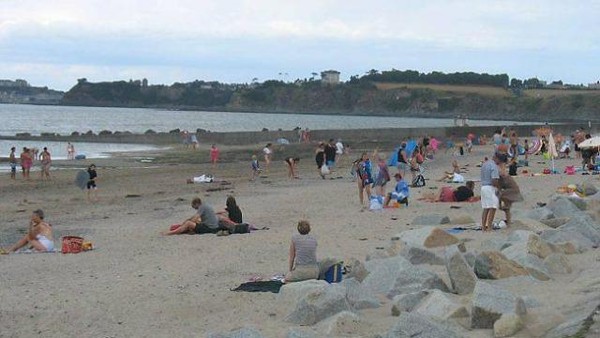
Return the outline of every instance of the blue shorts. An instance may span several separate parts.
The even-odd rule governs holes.
[[[334,167],[335,165],[335,161],[332,161],[328,160],[327,159],[326,164],[330,169]]]
[[[11,173],[16,173],[17,164],[15,163],[10,163],[11,171]]]

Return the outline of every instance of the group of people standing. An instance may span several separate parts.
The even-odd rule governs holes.
[[[33,166],[34,160],[39,160],[41,165],[41,180],[50,180],[50,169],[52,158],[50,153],[45,146],[41,154],[37,148],[31,148],[23,147],[18,159],[16,153],[16,147],[12,146],[9,156],[9,163],[11,171],[11,179],[16,179],[17,168],[20,162],[23,178],[30,181],[30,171]]]

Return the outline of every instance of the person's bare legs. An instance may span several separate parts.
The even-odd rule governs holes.
[[[164,235],[174,235],[186,233],[193,232],[197,224],[192,221],[188,220],[187,220],[178,227],[173,230],[166,232],[161,233]]]
[[[484,231],[491,231],[493,230],[492,226],[495,215],[496,209],[494,208],[489,208],[488,211],[486,221],[486,230]]]
[[[16,243],[9,249],[9,252],[15,252],[29,243],[29,236],[28,234],[24,236]]]
[[[358,188],[359,200],[362,207],[364,204],[364,196],[363,198],[364,187],[362,184],[362,182],[359,177],[359,179],[357,181]]]

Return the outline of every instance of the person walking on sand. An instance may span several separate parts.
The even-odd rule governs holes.
[[[326,163],[328,167],[332,172],[335,166],[335,160],[337,148],[336,148],[334,139],[329,139],[329,141],[325,146],[325,151]]]
[[[29,180],[30,178],[30,170],[32,166],[33,162],[33,159],[32,159],[30,150],[26,147],[24,147],[22,153],[20,154],[20,158],[23,176],[24,179]]]
[[[220,153],[219,149],[217,148],[215,144],[213,144],[211,145],[210,154],[210,159],[214,170],[217,166],[217,164]]]
[[[325,177],[321,169],[322,169],[323,165],[325,165],[326,158],[325,153],[325,144],[321,141],[315,151],[315,161],[317,165],[318,174],[319,174],[322,179],[325,179]]]
[[[316,254],[317,246],[317,242],[316,238],[309,234],[311,230],[310,222],[302,220],[298,222],[297,228],[298,234],[294,234],[290,243],[288,264],[289,270],[285,277],[285,283],[295,282],[312,279],[317,279],[319,275],[319,268]]]
[[[69,142],[68,141],[67,150],[67,159],[70,160],[74,160],[75,153],[75,149],[73,144]]]
[[[359,160],[355,161],[357,178],[357,183],[358,189],[359,199],[361,206],[364,206],[364,194],[366,193],[368,201],[371,197],[371,184],[373,183],[372,172],[372,165],[367,152],[363,152]]]
[[[24,236],[8,250],[11,252],[15,252],[25,246],[30,245],[35,250],[41,252],[48,252],[54,250],[54,245],[52,233],[52,226],[44,221],[44,213],[40,208],[32,212],[28,233]]]
[[[384,153],[378,153],[378,150],[376,148],[374,156],[377,162],[378,170],[376,177],[374,181],[373,186],[376,190],[376,194],[381,196],[385,196],[385,189],[386,185],[391,179],[388,169],[387,164]]]
[[[335,145],[336,149],[336,154],[337,162],[341,164],[341,160],[344,153],[344,146],[342,142],[342,139],[338,139]]]
[[[16,174],[17,162],[16,155],[15,153],[16,149],[13,145],[13,147],[11,147],[11,151],[9,155],[9,163],[11,170],[11,179],[16,179]]]
[[[269,172],[270,164],[272,160],[273,151],[272,148],[272,143],[267,143],[265,147],[263,148],[263,152],[265,163],[265,172],[267,173]]]
[[[499,170],[498,165],[501,161],[498,156],[507,156],[504,154],[495,153],[492,160],[488,160],[482,164],[481,171],[481,203],[483,211],[482,214],[482,231],[491,231],[495,213],[499,206],[498,190],[499,182]]]
[[[87,183],[87,198],[89,202],[98,201],[97,192],[97,186],[96,182],[98,175],[97,176],[96,166],[92,163],[88,168],[87,173],[88,171],[89,179]]]
[[[260,167],[259,162],[256,155],[252,155],[252,159],[251,166],[252,170],[251,181],[254,181],[256,177],[258,177],[262,170]]]
[[[41,164],[41,179],[44,180],[49,180],[50,178],[50,171],[51,161],[52,163],[51,155],[47,148],[48,147],[44,147],[42,152],[40,156]]]

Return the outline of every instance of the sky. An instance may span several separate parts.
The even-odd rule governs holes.
[[[168,84],[198,80],[232,83],[249,83],[255,78],[262,82],[271,79],[290,81],[307,78],[324,70],[340,70],[342,81],[370,70],[410,69],[426,72],[436,71],[449,72],[470,71],[493,74],[504,73],[520,79],[535,77],[547,81],[560,80],[567,83],[586,84],[600,80],[600,0],[501,0],[464,1],[446,0],[344,0],[255,0],[251,1],[215,0],[0,0],[0,79],[24,79],[33,85],[66,91],[76,84],[78,78],[86,78],[91,82],[112,81],[147,78],[150,84]]]

